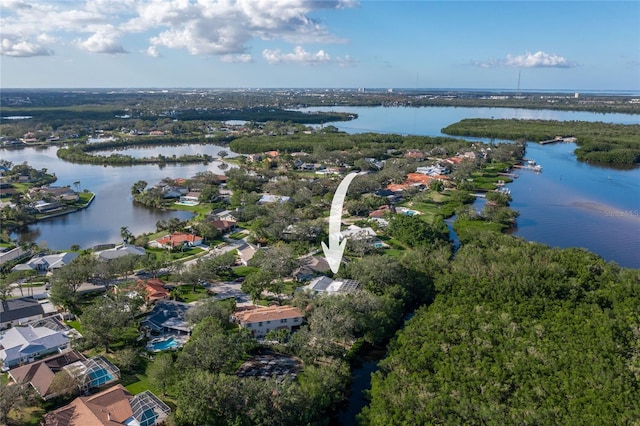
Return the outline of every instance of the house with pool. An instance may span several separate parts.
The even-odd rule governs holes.
[[[36,362],[11,369],[8,373],[9,377],[16,383],[27,383],[35,390],[37,394],[45,400],[52,399],[59,395],[52,387],[56,374],[65,373],[76,380],[81,391],[87,392],[115,382],[120,379],[120,370],[104,357],[98,356],[88,359],[82,354],[76,351],[70,351],[65,353],[48,357]]]
[[[190,337],[193,326],[186,319],[186,312],[194,306],[180,302],[168,300],[159,300],[149,314],[141,323],[141,328],[147,337],[152,338],[147,345],[147,350],[154,352],[177,349],[186,343]]]

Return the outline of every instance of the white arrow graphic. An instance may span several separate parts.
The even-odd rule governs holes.
[[[331,269],[334,274],[338,272],[346,244],[347,240],[346,238],[340,242],[341,219],[342,215],[343,205],[350,182],[360,173],[352,172],[347,175],[340,183],[334,195],[332,202],[329,221],[329,247],[322,241],[322,246],[325,257]]]

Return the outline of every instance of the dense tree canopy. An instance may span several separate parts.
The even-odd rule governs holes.
[[[640,310],[640,271],[622,269],[585,251],[576,249],[560,250],[492,233],[483,233],[461,248],[447,270],[436,278],[437,295],[434,304],[420,310],[399,334],[372,382],[371,403],[361,416],[362,423],[371,425],[414,424],[621,424],[637,421],[640,415],[639,380],[640,322],[636,313]]]

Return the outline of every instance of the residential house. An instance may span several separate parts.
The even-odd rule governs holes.
[[[340,240],[347,238],[356,240],[367,239],[372,239],[377,238],[376,232],[370,227],[365,227],[363,228],[356,225],[351,225],[346,229],[340,232]]]
[[[218,210],[214,210],[211,214],[206,217],[210,220],[222,220],[232,222],[238,222],[238,211],[236,210],[234,211],[219,209]]]
[[[173,249],[180,247],[192,247],[199,246],[203,244],[203,238],[199,236],[193,234],[182,232],[174,232],[173,234],[167,235],[158,239],[152,241],[148,244],[152,247],[160,248]]]
[[[280,202],[278,203],[283,204],[290,201],[292,199],[291,198],[287,196],[283,196],[268,194],[263,194],[259,200],[258,199],[258,204],[266,204]]]
[[[250,330],[253,336],[259,338],[264,337],[270,331],[284,329],[291,331],[293,327],[300,326],[304,318],[300,310],[294,307],[288,306],[271,306],[267,307],[260,307],[234,313],[235,321],[243,328]]]
[[[141,256],[147,254],[144,248],[133,245],[125,244],[121,244],[123,245],[118,245],[112,248],[94,252],[95,255],[98,259],[106,261],[122,257],[129,255]]]
[[[144,280],[138,280],[137,283],[138,287],[142,289],[144,293],[145,300],[150,303],[154,303],[160,300],[170,300],[170,292],[164,287],[164,283],[160,280],[156,278]]]
[[[259,248],[250,244],[245,242],[237,248],[238,255],[241,265],[247,266],[252,257],[253,257]]]
[[[87,360],[82,354],[76,351],[70,351],[65,353],[52,356],[33,363],[13,368],[8,373],[9,377],[16,383],[29,383],[39,395],[45,400],[50,399],[58,395],[50,389],[55,375],[63,370],[63,367],[78,361]]]
[[[210,222],[213,227],[218,231],[223,234],[234,230],[236,226],[237,221],[221,220],[216,219],[218,220],[213,220]]]
[[[190,335],[193,326],[186,321],[185,317],[187,311],[193,307],[192,305],[180,302],[167,300],[159,300],[145,319],[141,322],[141,326],[149,331],[153,331],[163,333],[172,333],[186,335]]]
[[[103,391],[93,395],[78,397],[68,404],[46,414],[41,424],[45,426],[90,426],[111,425],[144,426],[162,425],[172,410],[152,393],[148,390],[134,396],[125,389],[120,383]]]
[[[45,313],[43,307],[38,301],[31,297],[25,297],[21,298],[16,298],[0,301],[0,330],[10,327],[27,323],[27,322],[43,318]]]
[[[33,200],[36,200],[46,198],[54,199],[62,201],[69,201],[73,202],[77,201],[79,197],[78,193],[74,191],[69,187],[39,187],[30,189],[28,193],[28,197]]]
[[[10,369],[8,374],[15,383],[29,383],[45,401],[58,396],[51,388],[55,375],[64,371],[77,380],[80,389],[86,391],[112,383],[120,378],[120,370],[105,358],[100,355],[89,359],[77,351],[70,351],[65,353],[52,356],[33,363]]]
[[[77,252],[65,252],[63,253],[39,256],[38,256],[31,259],[25,263],[16,265],[12,270],[16,271],[25,270],[34,270],[40,272],[50,272],[55,269],[60,268],[68,264],[79,255]]]
[[[67,205],[63,202],[59,201],[55,201],[49,202],[43,200],[39,200],[31,203],[31,207],[38,211],[38,213],[43,213],[50,212],[64,208]]]
[[[407,149],[405,152],[404,157],[421,161],[425,159],[425,154],[421,150],[415,149]]]
[[[292,275],[296,281],[300,282],[307,281],[311,279],[315,276],[319,274],[326,273],[330,268],[329,264],[324,257],[318,256],[307,256],[299,259],[301,266],[294,271]]]
[[[324,276],[320,276],[311,280],[309,284],[303,287],[303,290],[311,292],[315,294],[323,293],[324,294],[353,293],[357,291],[359,287],[359,282],[355,280],[345,279],[334,279]]]
[[[190,191],[184,195],[180,196],[180,202],[188,202],[195,203],[199,202],[200,197],[201,193],[196,191]]]
[[[64,352],[70,350],[70,343],[69,339],[63,332],[52,330],[46,327],[34,327],[30,325],[26,326],[19,326],[9,329],[0,336],[0,359],[3,365],[3,370],[5,370],[24,363],[29,363],[42,356],[57,352]]]

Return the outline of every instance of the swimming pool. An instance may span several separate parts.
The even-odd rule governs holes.
[[[100,368],[99,370],[88,373],[91,380],[91,387],[98,387],[109,382],[113,380],[113,375],[109,373],[106,369]]]
[[[148,346],[148,348],[155,352],[172,349],[176,348],[178,346],[178,342],[173,339],[175,338],[171,337],[166,339],[160,340],[155,340],[151,342]]]

